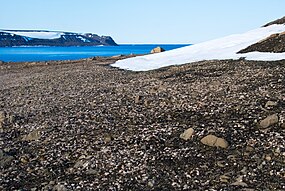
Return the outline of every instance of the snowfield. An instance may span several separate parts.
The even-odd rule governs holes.
[[[285,53],[272,53],[254,52],[242,54],[236,54],[241,50],[266,38],[273,34],[283,32],[285,31],[285,25],[273,25],[252,30],[243,34],[237,34],[193,45],[181,48],[160,53],[141,56],[136,57],[118,61],[111,66],[134,71],[146,71],[156,69],[163,67],[174,65],[179,65],[187,63],[191,63],[199,61],[208,60],[214,60],[237,59],[243,57],[248,60],[262,60],[267,61],[280,60],[285,59]]]
[[[57,39],[61,37],[61,35],[64,35],[64,33],[60,32],[52,32],[38,31],[32,32],[16,31],[1,31],[4,32],[17,35],[22,36],[29,37],[29,38],[46,39]]]

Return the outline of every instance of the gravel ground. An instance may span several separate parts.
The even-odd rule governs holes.
[[[260,62],[240,60],[214,61],[207,61],[179,66],[170,67],[148,72],[134,72],[121,70],[105,65],[117,59],[97,58],[88,60],[44,63],[0,63],[0,70],[0,190],[53,190],[57,191],[74,190],[242,190],[246,191],[259,190],[285,190],[285,61],[267,62]]]

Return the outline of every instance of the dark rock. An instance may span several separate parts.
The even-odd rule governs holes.
[[[263,26],[264,27],[265,27],[275,24],[285,24],[285,16],[281,18],[274,21],[270,22]]]
[[[10,156],[3,152],[5,151],[1,150],[0,151],[0,167],[2,167],[2,168],[10,165],[11,163],[14,159],[14,157],[12,156]]]

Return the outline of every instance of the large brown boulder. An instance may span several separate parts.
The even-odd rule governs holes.
[[[155,48],[151,50],[152,55],[154,53],[158,53],[163,52],[166,50],[162,48],[158,46],[158,47]]]

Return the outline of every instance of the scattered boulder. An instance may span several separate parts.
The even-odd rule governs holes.
[[[277,114],[272,114],[274,115],[271,115],[262,120],[261,120],[259,124],[260,128],[264,129],[269,127],[279,122],[277,121],[279,120]]]
[[[33,131],[27,135],[26,135],[21,139],[24,141],[35,141],[40,139],[41,135],[41,131],[39,130],[35,130]]]
[[[217,137],[218,136],[212,135],[209,135],[205,136],[205,137],[201,139],[201,142],[205,145],[211,146],[212,147],[216,147],[227,148],[229,145],[227,141],[225,139]]]
[[[269,108],[272,107],[277,106],[277,102],[272,101],[268,101],[265,105],[265,108]]]
[[[190,128],[186,130],[180,135],[180,138],[186,141],[190,139],[191,139],[192,136],[194,132],[194,129],[192,128]]]
[[[162,48],[158,46],[158,47],[155,48],[151,50],[152,55],[154,53],[158,53],[163,52],[166,50]]]

